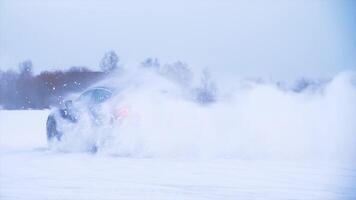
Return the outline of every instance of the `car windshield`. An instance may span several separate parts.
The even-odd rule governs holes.
[[[103,88],[94,88],[96,89],[92,89],[85,92],[79,97],[80,100],[87,101],[91,103],[95,103],[96,104],[101,103],[107,100],[112,96],[112,92],[110,90]]]

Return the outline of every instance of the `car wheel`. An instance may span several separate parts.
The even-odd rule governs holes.
[[[57,123],[53,115],[49,115],[47,121],[46,125],[47,135],[47,140],[50,141],[54,139],[58,139],[56,140],[60,141],[62,135],[57,129]]]

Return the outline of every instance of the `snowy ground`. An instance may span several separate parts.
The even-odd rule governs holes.
[[[352,163],[306,161],[258,160],[220,159],[192,159],[146,158],[127,158],[98,154],[94,155],[83,153],[64,153],[52,152],[46,149],[45,121],[49,111],[0,111],[0,199],[159,199],[299,199],[356,199],[356,167]]]

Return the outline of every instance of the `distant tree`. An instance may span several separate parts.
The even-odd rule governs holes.
[[[22,109],[26,109],[31,108],[33,107],[35,103],[33,100],[33,96],[35,95],[32,88],[34,87],[33,84],[33,65],[31,60],[26,60],[20,63],[19,64],[19,78],[17,81],[16,88],[17,96],[16,103],[20,105]]]
[[[167,64],[160,69],[160,73],[164,76],[168,78],[177,82],[182,85],[188,85],[191,83],[193,76],[193,74],[186,63],[179,61],[176,62],[172,64]]]
[[[298,93],[303,91],[307,89],[312,83],[311,81],[306,78],[301,78],[297,80],[296,81],[293,87],[292,88],[293,91]]]
[[[203,70],[202,75],[200,82],[200,85],[195,89],[196,99],[199,103],[204,104],[211,103],[215,101],[216,101],[217,89],[215,82],[212,79],[209,71],[207,68]]]
[[[18,93],[16,89],[16,86],[19,78],[17,73],[14,71],[9,70],[1,73],[2,75],[0,79],[0,103],[2,107],[6,109],[11,108],[16,106],[18,102]]]
[[[105,53],[104,57],[101,60],[100,65],[100,67],[104,73],[105,71],[106,73],[114,70],[118,68],[118,66],[119,58],[115,52],[116,51],[110,51],[106,53]]]
[[[7,109],[39,109],[48,108],[52,105],[58,105],[62,103],[66,96],[70,93],[79,92],[84,90],[92,84],[106,77],[108,75],[103,72],[92,71],[84,67],[73,67],[66,71],[44,71],[37,75],[33,75],[33,66],[30,60],[19,63],[19,71],[0,71],[0,107]]]
[[[70,69],[66,72],[89,72],[90,71],[87,67],[81,66],[74,66],[70,67]]]
[[[19,69],[20,75],[25,76],[32,76],[33,74],[33,65],[31,60],[27,60],[25,61],[24,61],[20,63],[19,64]]]
[[[291,90],[297,93],[299,93],[307,91],[311,92],[315,92],[324,88],[328,82],[329,83],[332,80],[328,79],[312,79],[303,77],[301,78],[296,80],[294,84],[293,86],[292,84]]]
[[[157,70],[159,70],[160,66],[159,60],[156,58],[148,58],[142,62],[141,65],[141,66],[145,68],[149,68]]]

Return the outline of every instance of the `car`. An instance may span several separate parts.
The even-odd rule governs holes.
[[[63,107],[54,108],[49,115],[46,123],[47,141],[50,143],[60,143],[68,133],[61,127],[70,125],[72,129],[84,118],[88,119],[91,126],[99,127],[105,125],[112,124],[117,121],[119,121],[126,117],[128,112],[127,108],[123,107],[116,107],[116,104],[112,104],[108,103],[112,99],[118,94],[117,90],[107,87],[94,87],[85,91],[73,100],[69,99],[65,101]],[[88,150],[92,152],[96,152],[97,148],[95,144],[91,144]]]

